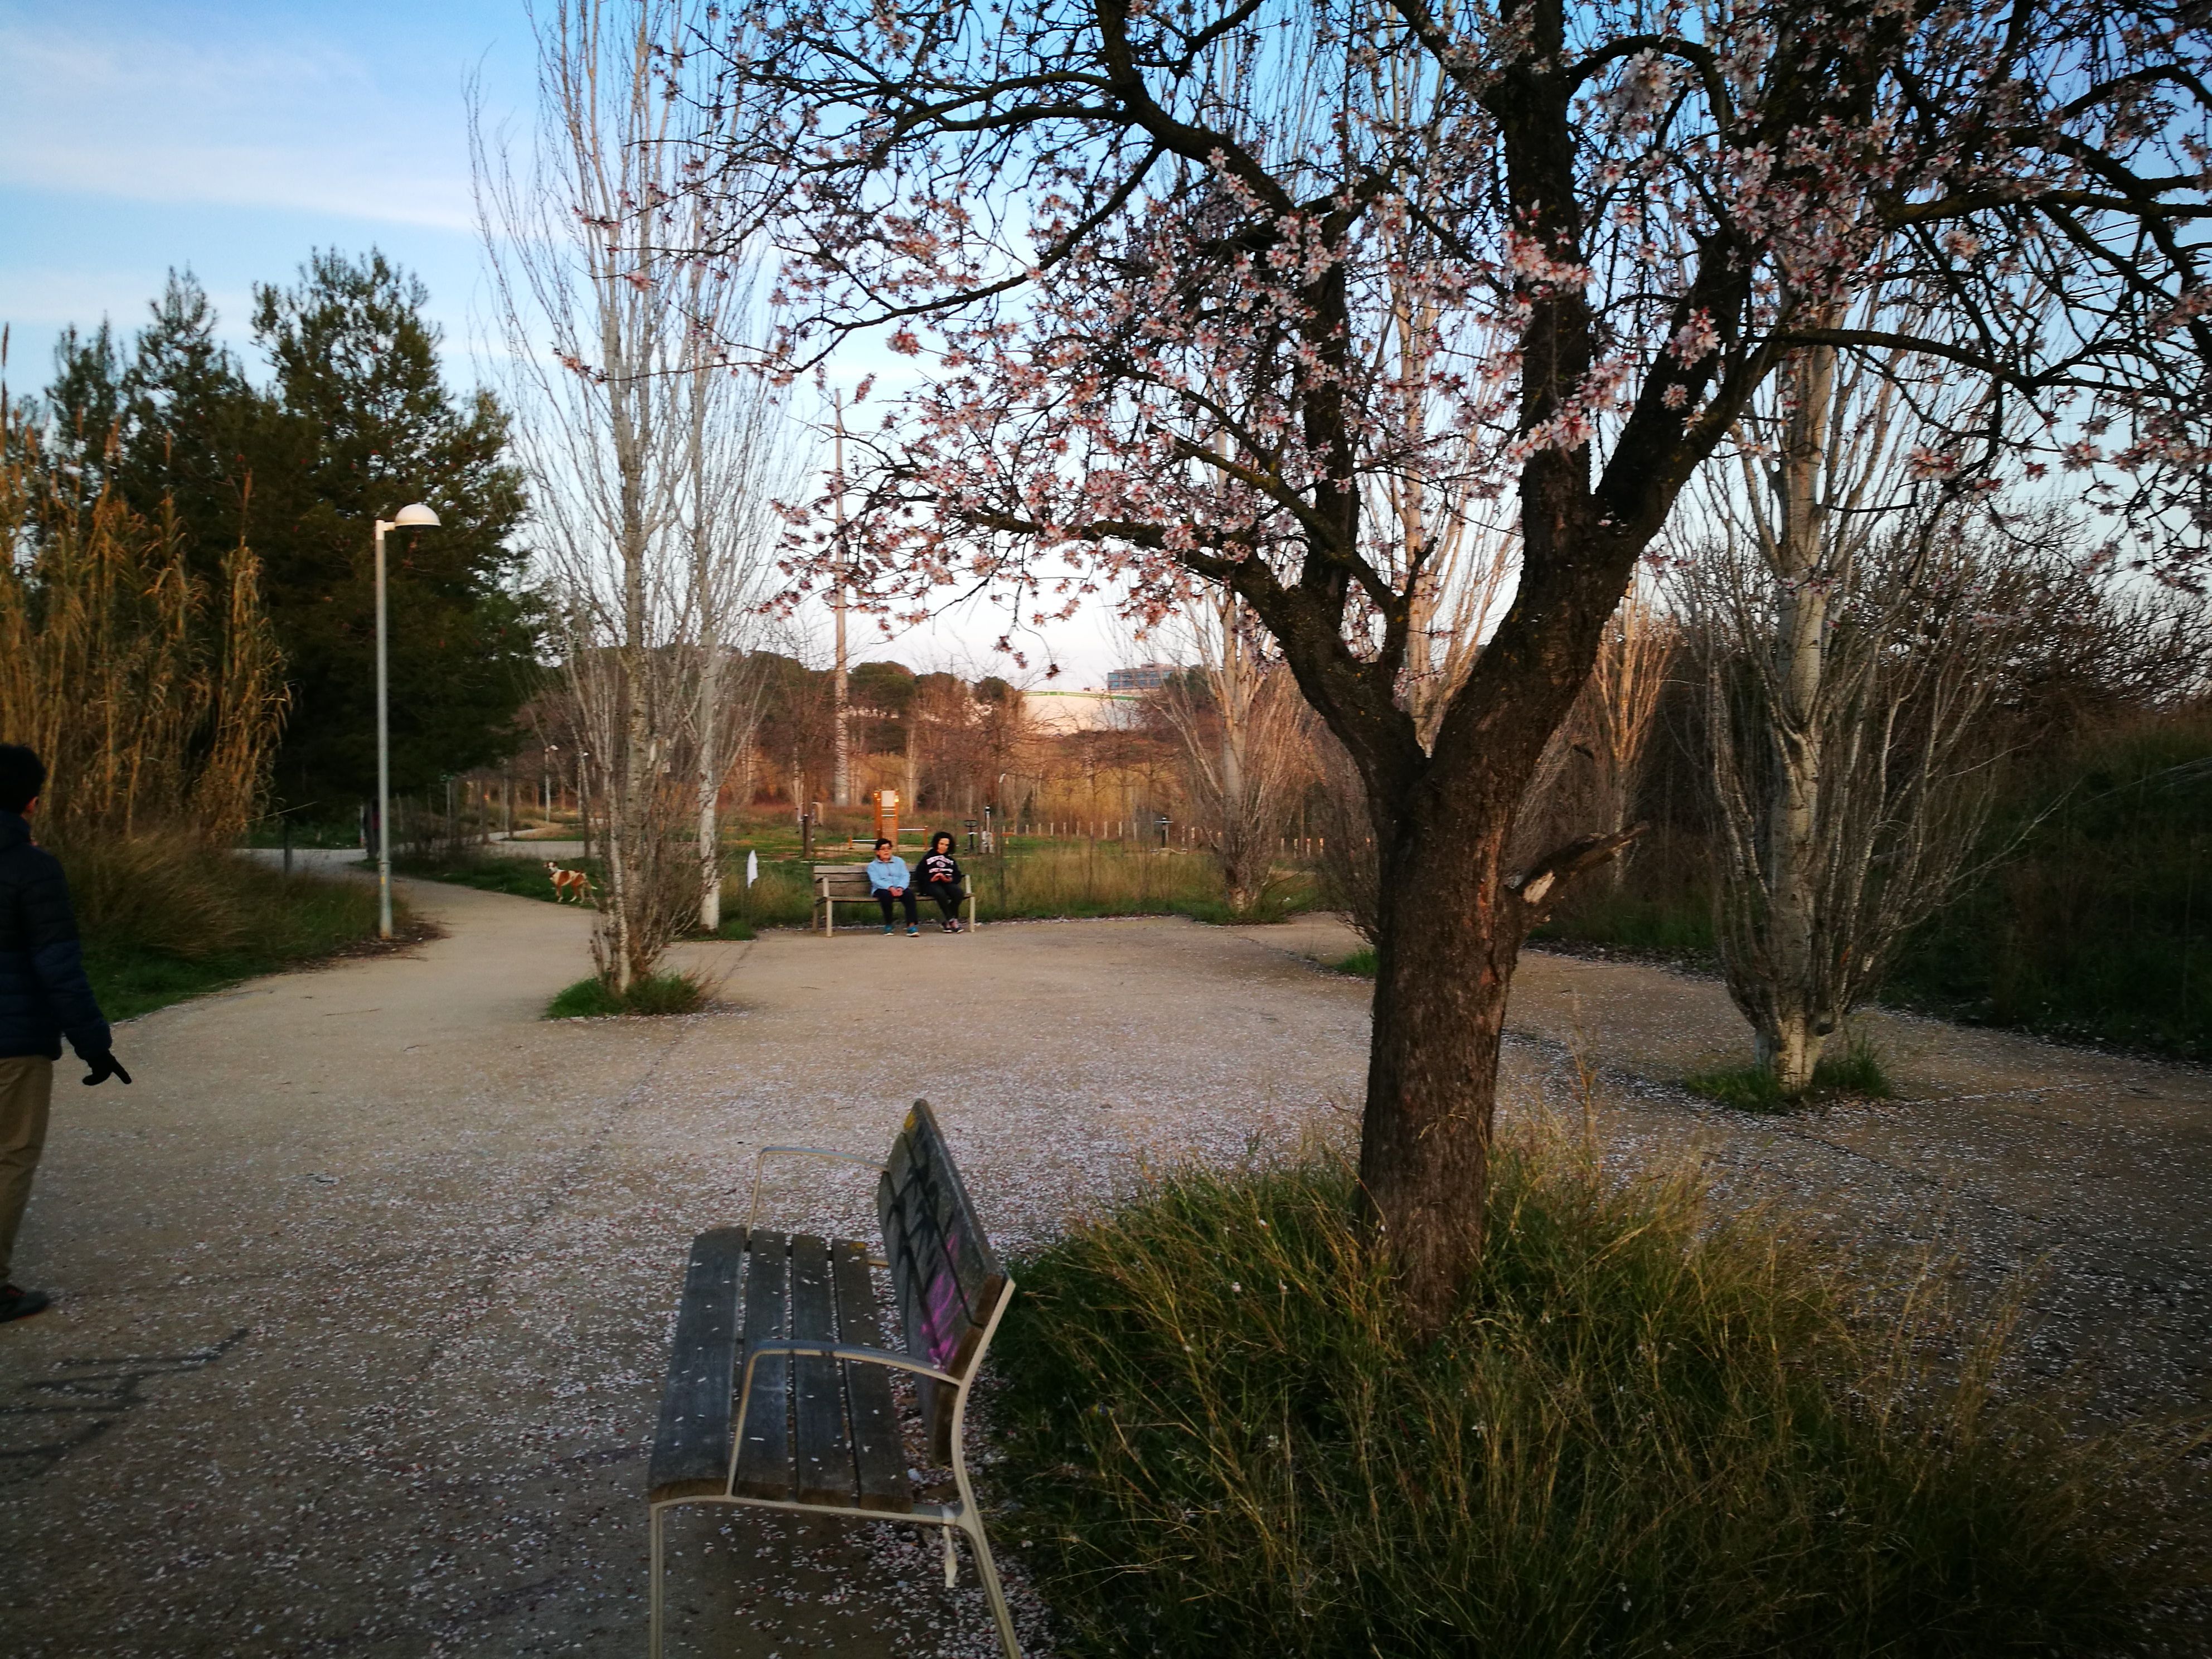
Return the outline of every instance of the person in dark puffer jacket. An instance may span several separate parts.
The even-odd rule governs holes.
[[[49,1114],[54,1062],[60,1058],[64,1034],[90,1071],[82,1082],[95,1085],[112,1075],[127,1085],[132,1079],[111,1053],[111,1032],[85,975],[74,915],[63,870],[53,856],[33,843],[27,820],[46,781],[46,769],[33,751],[18,744],[0,744],[0,1323],[36,1313],[50,1304],[46,1293],[18,1288],[9,1277],[11,1255],[43,1146]]]

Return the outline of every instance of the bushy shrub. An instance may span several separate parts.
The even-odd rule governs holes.
[[[1536,1144],[1500,1150],[1489,1203],[1488,1246],[1461,1319],[1441,1341],[1415,1348],[1401,1332],[1388,1273],[1353,1221],[1352,1176],[1328,1158],[1251,1173],[1182,1175],[1015,1267],[1020,1288],[1000,1344],[1006,1388],[996,1408],[1010,1519],[1078,1654],[1266,1658],[1394,1656],[1925,1655],[2112,1652],[2146,1632],[2162,1594],[2203,1581],[2201,1550],[2142,1547],[2169,1523],[2127,1443],[2068,1440],[2030,1407],[1991,1398],[1994,1341],[1969,1341],[1923,1314],[1856,1310],[1844,1280],[1757,1218],[1715,1215],[1689,1177],[1609,1179],[1573,1152]]]
[[[378,922],[375,888],[365,882],[297,874],[287,878],[270,865],[208,847],[195,837],[167,835],[107,836],[79,831],[54,848],[70,882],[89,975],[105,1013],[112,1019],[127,1018],[184,998],[329,953],[375,936]]]
[[[266,869],[250,869],[233,855],[207,847],[196,839],[149,835],[128,837],[88,833],[72,838],[59,848],[82,934],[110,947],[156,951],[193,961],[235,949],[249,930],[262,887],[276,878]]]

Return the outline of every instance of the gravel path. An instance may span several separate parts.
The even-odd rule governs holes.
[[[637,1654],[643,1648],[644,1469],[670,1310],[690,1234],[741,1216],[754,1146],[779,1139],[879,1150],[917,1093],[937,1104],[1001,1244],[1039,1237],[1156,1164],[1345,1125],[1364,1070],[1366,987],[1311,965],[1350,946],[1331,923],[1235,931],[1165,921],[1001,925],[966,938],[786,935],[684,953],[722,981],[725,1010],[679,1021],[540,1023],[544,1000],[586,969],[584,915],[526,900],[411,884],[408,893],[449,935],[409,954],[276,977],[135,1021],[118,1039],[137,1086],[58,1090],[55,1128],[18,1261],[22,1278],[63,1292],[56,1311],[0,1333],[0,1623],[9,1655]],[[1861,1243],[1956,1250],[1981,1281],[2045,1256],[2033,1355],[2040,1366],[2089,1366],[2118,1411],[2208,1401],[2207,1199],[2212,1197],[2212,1076],[1911,1020],[1876,1024],[1910,1100],[1764,1121],[1698,1108],[1667,1080],[1741,1048],[1740,1030],[1717,985],[1654,969],[1533,956],[1517,987],[1506,1086],[1516,1109],[1564,1091],[1574,1051],[1600,1067],[1608,1156],[1702,1154],[1723,1188]],[[682,1653],[988,1654],[990,1626],[969,1577],[951,1594],[912,1534],[725,1523],[709,1515],[677,1533],[671,1592]],[[871,1208],[858,1182],[813,1173],[775,1192],[779,1214],[860,1226]]]

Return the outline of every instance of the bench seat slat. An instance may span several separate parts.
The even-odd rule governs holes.
[[[727,1479],[732,1398],[730,1383],[738,1345],[738,1294],[739,1267],[745,1253],[745,1231],[722,1227],[702,1234],[695,1240],[684,1279],[663,1402],[649,1467],[648,1484],[652,1502],[720,1493]]]
[[[827,1358],[801,1356],[792,1363],[799,1499],[803,1503],[855,1505],[858,1492],[840,1363]],[[792,1336],[835,1341],[837,1328],[828,1242],[817,1237],[800,1235],[791,1238]]]
[[[781,1355],[763,1356],[754,1370],[753,1391],[746,1423],[742,1425],[731,1491],[736,1494],[785,1502],[791,1498],[794,1483],[790,1435],[790,1360]],[[745,1280],[744,1338],[748,1344],[787,1336],[787,1235],[757,1229],[751,1235]],[[742,1357],[731,1388],[743,1387]]]
[[[848,1362],[843,1365],[860,1508],[905,1514],[912,1510],[912,1491],[892,1387],[892,1373],[882,1366]],[[884,1345],[866,1245],[848,1240],[833,1246],[832,1264],[841,1340],[848,1346],[883,1348]]]

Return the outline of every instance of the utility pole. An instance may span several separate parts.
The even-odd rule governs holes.
[[[845,537],[844,434],[842,410],[842,394],[836,394],[834,458],[836,538],[834,573],[835,659],[833,671],[834,744],[833,801],[841,807],[852,805],[848,729],[846,587],[848,558]]]

